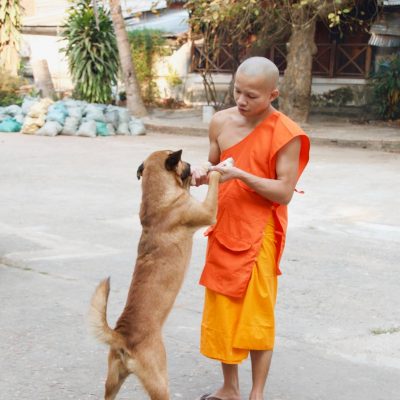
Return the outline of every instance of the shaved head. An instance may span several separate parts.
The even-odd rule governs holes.
[[[242,74],[249,77],[257,77],[264,78],[267,86],[271,91],[277,88],[279,77],[279,71],[275,64],[267,58],[263,57],[252,57],[247,59],[239,66],[237,70],[237,74]]]

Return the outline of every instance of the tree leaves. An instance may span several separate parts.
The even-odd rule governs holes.
[[[68,58],[68,63],[70,72],[75,85],[75,92],[76,96],[89,102],[108,103],[112,101],[112,86],[116,84],[119,67],[118,53],[116,39],[113,26],[109,14],[102,6],[98,6],[99,25],[97,29],[95,15],[91,4],[91,0],[78,0],[78,2],[69,9],[67,20],[63,27],[62,36],[67,42],[66,47],[62,50]]]

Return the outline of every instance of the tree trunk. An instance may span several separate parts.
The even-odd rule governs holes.
[[[39,89],[41,96],[45,98],[47,97],[53,99],[55,96],[55,92],[52,79],[50,73],[47,61],[45,60],[37,60],[32,63],[32,70],[34,78],[35,86]]]
[[[130,47],[120,4],[120,0],[110,0],[110,7],[111,15],[114,26],[117,42],[121,67],[126,94],[127,102],[127,107],[132,115],[136,117],[141,117],[147,115],[147,112],[141,97],[140,92],[139,84],[138,84],[132,58]]]
[[[279,103],[281,111],[299,123],[307,122],[310,109],[311,96],[312,68],[313,55],[318,51],[315,42],[315,33],[316,23],[314,18],[308,25],[301,24],[293,26],[289,42],[289,47],[287,57],[287,67],[284,73],[283,83],[281,89],[281,95]]]

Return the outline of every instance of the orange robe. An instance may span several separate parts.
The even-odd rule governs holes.
[[[274,308],[276,293],[276,275],[280,274],[279,263],[285,243],[287,223],[287,207],[270,201],[259,195],[240,180],[230,180],[220,185],[217,222],[204,233],[209,238],[205,265],[199,282],[207,288],[202,326],[201,350],[207,357],[215,358],[227,363],[238,363],[243,357],[233,354],[241,348],[247,354],[248,349],[272,349],[274,334]],[[271,114],[240,142],[223,151],[220,157],[221,161],[232,156],[235,161],[235,166],[254,175],[276,180],[276,157],[278,152],[295,137],[301,137],[301,147],[298,171],[299,178],[307,163],[309,151],[309,139],[300,127],[283,114],[276,111]],[[264,303],[259,301],[266,286],[269,293]],[[240,321],[257,321],[259,328],[255,328],[253,323],[241,323]],[[256,278],[261,274],[270,278],[261,280]],[[264,323],[273,326],[269,329],[262,329]],[[256,332],[265,332],[261,336]],[[266,316],[264,309],[269,310]],[[265,253],[271,254],[264,258]]]

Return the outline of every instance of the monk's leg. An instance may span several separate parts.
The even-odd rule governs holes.
[[[223,400],[227,399],[228,400],[241,400],[240,393],[239,385],[238,368],[238,364],[229,364],[221,363],[223,375],[224,382],[222,387],[211,395]]]
[[[250,350],[252,369],[252,389],[248,400],[262,400],[264,399],[263,395],[264,389],[268,375],[273,353],[271,350]]]

